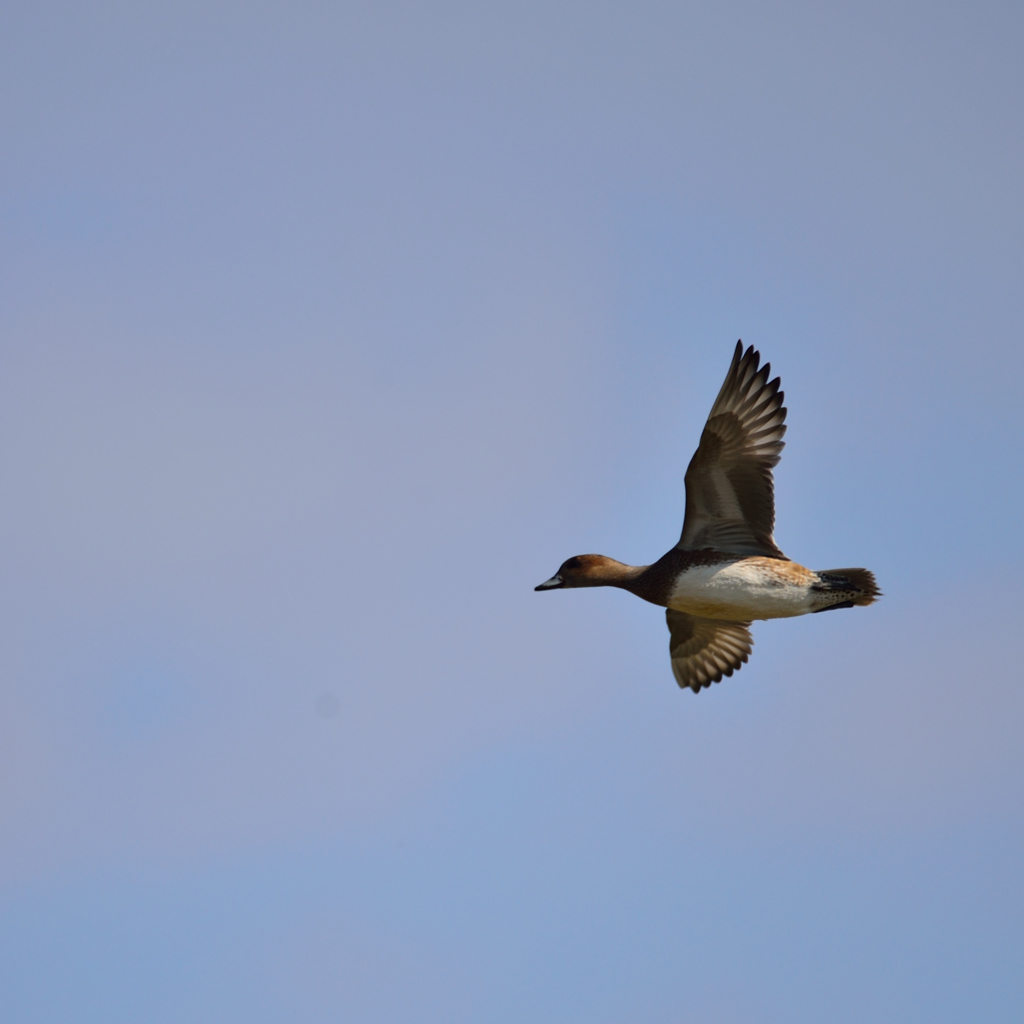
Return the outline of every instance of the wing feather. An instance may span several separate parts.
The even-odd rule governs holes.
[[[738,341],[728,373],[709,416],[699,444],[686,472],[686,507],[683,530],[677,547],[688,551],[711,548],[725,552],[785,558],[774,541],[774,493],[772,469],[779,462],[784,443],[786,410],[778,376],[769,382],[770,364],[759,367],[760,355],[751,345],[745,352]]]
[[[665,612],[670,633],[670,653],[673,673],[680,688],[691,688],[695,693],[726,676],[730,676],[748,660],[753,645],[748,622],[737,622],[700,618],[670,608]]]

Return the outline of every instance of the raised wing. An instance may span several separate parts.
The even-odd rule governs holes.
[[[670,608],[665,612],[670,633],[670,651],[673,672],[680,688],[689,687],[695,692],[720,681],[725,676],[730,676],[748,660],[753,644],[747,622],[737,622],[699,618]]]
[[[760,355],[751,345],[745,352],[738,342],[727,376],[709,416],[699,446],[686,471],[686,505],[683,531],[677,547],[688,551],[710,548],[725,552],[785,558],[774,542],[774,495],[772,469],[779,461],[784,442],[786,410],[779,377],[769,382],[770,363],[759,368]]]

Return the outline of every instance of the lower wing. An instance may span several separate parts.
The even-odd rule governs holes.
[[[753,644],[748,623],[702,618],[669,608],[666,612],[667,624],[670,631],[670,651],[673,672],[680,688],[689,687],[695,692],[720,681],[725,676],[730,676],[748,660]]]

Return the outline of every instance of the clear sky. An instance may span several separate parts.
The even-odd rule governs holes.
[[[0,1012],[4,1024],[570,1024],[801,1024],[1018,1022],[1024,1005],[1024,689],[1022,676],[1024,10],[1019,3],[464,3],[13,2],[0,10]],[[635,563],[654,560],[679,537],[685,469],[738,337],[756,345],[784,380],[789,442],[777,476],[779,546],[809,567],[869,566],[886,594],[873,608],[754,625],[755,655],[738,675],[696,697],[673,683],[663,612],[619,591],[533,593],[568,555],[595,551]]]

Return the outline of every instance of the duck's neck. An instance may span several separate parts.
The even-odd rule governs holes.
[[[611,586],[631,590],[649,566],[632,566],[608,558],[597,571],[592,572],[591,577],[594,586]]]

